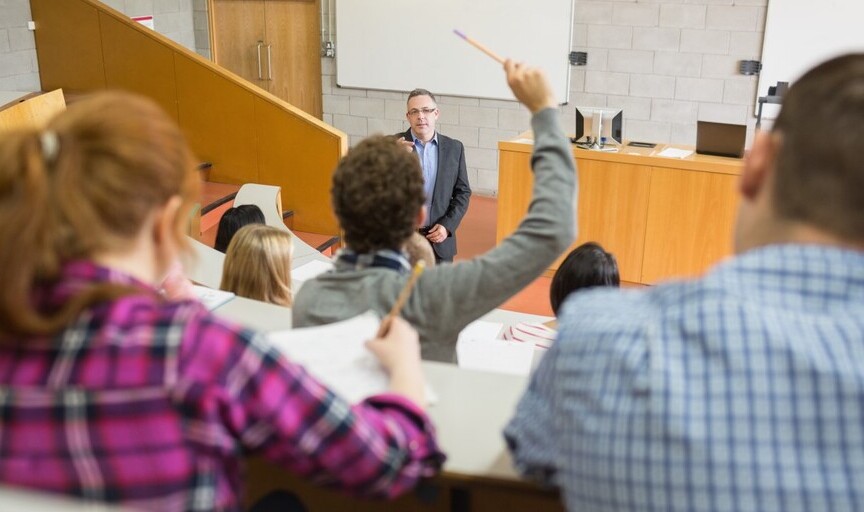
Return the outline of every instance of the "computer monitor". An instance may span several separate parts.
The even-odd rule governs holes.
[[[599,144],[621,144],[623,140],[622,122],[623,118],[623,110],[618,108],[588,107],[576,107],[576,131],[573,143],[590,145]]]

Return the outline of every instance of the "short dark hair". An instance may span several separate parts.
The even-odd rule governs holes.
[[[553,311],[556,316],[560,307],[569,294],[579,289],[592,287],[607,286],[617,287],[621,284],[618,267],[615,257],[596,242],[589,242],[579,246],[569,253],[555,273],[550,286],[550,300]]]
[[[781,138],[775,168],[776,177],[773,194],[775,209],[780,217],[791,221],[807,223],[843,239],[857,241],[864,239],[864,169],[861,152],[864,145],[864,52],[834,58],[812,69],[791,86],[783,101],[782,109],[772,129]]]
[[[437,106],[437,100],[433,94],[429,91],[425,89],[420,88],[416,88],[409,92],[408,97],[406,101],[408,101],[414,97],[419,96],[429,96]]]
[[[225,253],[231,240],[239,229],[250,224],[265,224],[265,218],[263,213],[257,205],[251,204],[247,205],[240,205],[229,209],[225,212],[220,220],[217,231],[214,248],[219,251]]]
[[[333,177],[331,193],[334,210],[344,232],[347,246],[358,253],[365,253],[383,249],[399,250],[415,229],[416,219],[423,205],[424,195],[422,171],[417,156],[400,146],[391,136],[372,136],[362,141],[348,152],[338,165]]]

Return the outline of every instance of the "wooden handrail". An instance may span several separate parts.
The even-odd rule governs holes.
[[[22,100],[5,105],[0,110],[0,132],[28,127],[41,128],[54,116],[65,109],[66,104],[63,91],[58,89],[44,94],[29,94]]]
[[[296,212],[295,227],[299,230],[338,235],[338,224],[330,206],[329,190],[332,171],[347,150],[348,140],[345,134],[167,38],[133,21],[123,14],[95,0],[30,0],[32,15],[37,27],[35,33],[41,81],[44,89],[63,88],[76,94],[108,88],[121,88],[142,94],[155,100],[178,122],[199,159],[214,163],[208,178],[214,181],[239,184],[251,182],[281,186],[284,204]]]

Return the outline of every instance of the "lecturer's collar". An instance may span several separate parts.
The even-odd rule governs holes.
[[[415,144],[417,144],[423,145],[428,144],[420,140],[413,131],[413,129],[409,130],[412,140]],[[434,142],[437,146],[438,142],[438,134],[437,130],[436,130],[433,136],[430,140],[429,142]]]

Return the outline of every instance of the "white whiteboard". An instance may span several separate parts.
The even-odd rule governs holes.
[[[405,91],[420,87],[430,90],[435,94],[500,99],[514,99],[505,81],[501,65],[454,34],[453,30],[458,29],[503,56],[526,62],[544,69],[561,103],[568,101],[570,75],[568,58],[571,42],[573,0],[545,0],[534,2],[521,0],[336,0],[336,66],[337,84],[342,87]]]
[[[757,97],[768,95],[768,88],[780,81],[793,82],[805,72],[821,62],[850,51],[864,52],[864,0],[769,0],[761,61],[763,65],[759,80]],[[779,107],[775,105],[765,105],[764,117],[771,118],[776,117]]]

